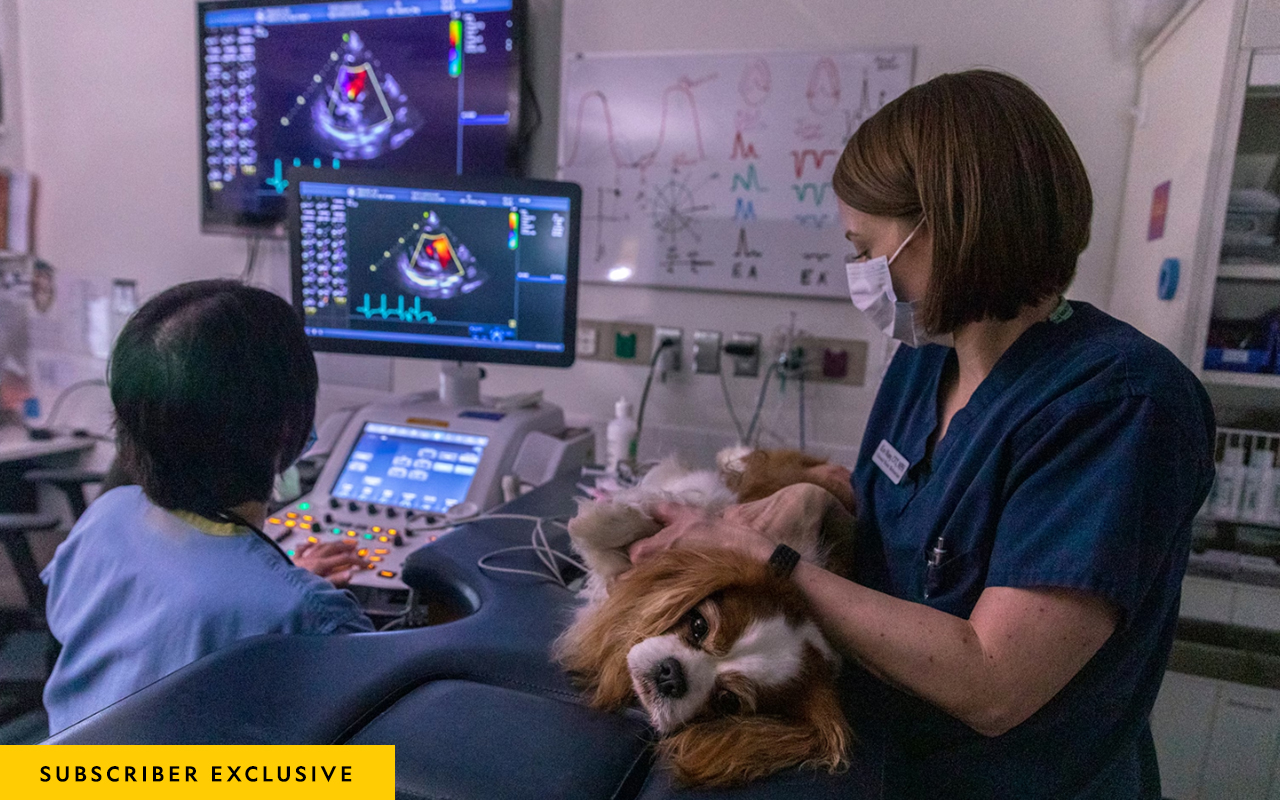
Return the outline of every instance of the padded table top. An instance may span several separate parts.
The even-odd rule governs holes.
[[[407,630],[330,637],[271,635],[246,639],[195,662],[48,739],[46,743],[287,744],[376,743],[397,745],[397,796],[467,798],[684,798],[879,797],[879,747],[861,730],[851,771],[837,776],[792,770],[729,793],[676,790],[661,764],[652,764],[651,732],[639,710],[609,715],[585,707],[565,674],[548,657],[551,642],[569,622],[575,598],[557,584],[526,576],[483,572],[475,562],[497,549],[530,543],[531,521],[481,518],[415,551],[404,564],[404,581],[427,598],[441,597],[474,609],[469,615],[445,624]],[[574,512],[575,480],[552,481],[496,511],[565,519]],[[504,555],[503,565],[536,568],[531,552]],[[552,545],[567,552],[567,537],[561,528],[545,527]]]

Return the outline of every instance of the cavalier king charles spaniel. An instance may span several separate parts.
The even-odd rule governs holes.
[[[800,552],[803,558],[843,574],[848,566],[853,534],[853,497],[844,473],[819,459],[790,451],[722,452],[719,472],[691,472],[668,460],[649,472],[638,486],[584,502],[568,527],[575,547],[590,569],[585,604],[554,646],[557,659],[578,678],[593,707],[615,711],[638,699],[660,736],[659,751],[670,762],[677,780],[684,784],[722,786],[743,783],[799,764],[836,771],[846,767],[851,732],[834,689],[839,660],[815,622],[805,596],[789,577],[778,577],[768,565],[728,549],[671,549],[632,567],[626,546],[661,529],[651,513],[663,502],[696,505],[715,515],[735,503],[748,504],[741,511],[763,534]],[[785,517],[770,514],[771,497],[777,490],[796,493]]]

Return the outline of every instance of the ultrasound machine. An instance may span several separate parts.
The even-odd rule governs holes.
[[[591,434],[566,430],[562,411],[535,393],[496,402],[480,398],[478,361],[568,367],[574,359],[580,192],[576,186],[503,177],[519,166],[526,7],[524,0],[375,0],[329,3],[218,0],[196,4],[201,77],[202,227],[206,232],[286,236],[290,246],[293,301],[315,351],[443,360],[440,391],[391,398],[321,426],[322,446],[307,455],[326,459],[312,491],[269,517],[265,530],[289,553],[308,540],[355,539],[371,567],[351,583],[370,612],[403,605],[402,561],[408,553],[448,532],[451,523],[495,507],[519,485],[538,485],[577,468],[591,448]]]
[[[287,224],[292,260],[293,299],[314,350],[388,356],[415,356],[446,360],[439,391],[401,395],[357,409],[344,424],[312,491],[269,517],[264,530],[290,554],[305,542],[352,539],[370,564],[352,579],[352,588],[370,611],[403,608],[402,566],[407,554],[449,532],[452,524],[497,506],[503,499],[502,483],[536,485],[579,470],[593,446],[590,430],[566,430],[562,410],[534,393],[497,402],[480,398],[478,361],[566,367],[573,362],[580,193],[577,185],[517,179],[472,177],[424,178],[403,174],[303,169],[290,171]]]

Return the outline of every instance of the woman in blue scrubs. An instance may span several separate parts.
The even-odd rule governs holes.
[[[832,178],[852,252],[848,265],[851,297],[887,334],[902,341],[880,386],[852,477],[860,523],[853,581],[802,562],[791,575],[808,596],[831,641],[864,669],[849,703],[859,719],[886,727],[885,786],[889,797],[1160,798],[1159,779],[1148,718],[1170,653],[1194,515],[1211,488],[1214,418],[1200,383],[1166,348],[1089,304],[1063,300],[1088,237],[1093,197],[1083,165],[1059,121],[1035,92],[1006,74],[976,71],[940,76],[907,92],[862,125],[849,142]],[[670,546],[735,546],[768,561],[776,548],[731,511],[716,521],[677,507],[665,509],[666,531],[633,547],[633,559]],[[778,504],[812,502],[801,493],[776,495]]]

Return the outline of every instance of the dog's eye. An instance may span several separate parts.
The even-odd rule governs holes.
[[[731,691],[727,690],[721,690],[714,696],[713,705],[716,712],[722,715],[730,715],[738,713],[741,708],[741,700],[738,695]]]
[[[709,626],[705,618],[698,611],[691,611],[689,622],[691,635],[695,643],[701,643],[709,631]]]

